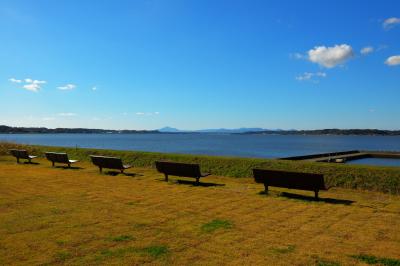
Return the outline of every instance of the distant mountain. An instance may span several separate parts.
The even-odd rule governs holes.
[[[197,130],[194,132],[205,133],[238,133],[253,132],[266,131],[266,129],[258,128],[243,128],[231,129],[222,128],[218,129],[207,129]]]
[[[164,127],[160,129],[157,130],[160,132],[169,133],[173,133],[182,132],[182,131],[176,128],[174,128],[166,126],[167,127]]]
[[[245,128],[229,129],[223,128],[215,129],[211,129],[191,130],[182,130],[175,128],[167,126],[157,130],[160,132],[167,133],[187,133],[191,132],[198,133],[241,133],[252,132],[267,131],[266,129],[258,128]]]

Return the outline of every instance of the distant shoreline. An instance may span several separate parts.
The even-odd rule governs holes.
[[[246,135],[303,135],[316,136],[320,135],[335,136],[400,136],[400,130],[390,130],[368,129],[332,129],[310,130],[264,130],[237,132],[233,129],[230,130],[226,129],[218,129],[205,131],[201,130],[193,131],[179,131],[169,132],[158,130],[115,130],[99,129],[77,128],[59,128],[51,129],[43,127],[13,127],[2,125],[0,125],[0,134],[223,134]]]

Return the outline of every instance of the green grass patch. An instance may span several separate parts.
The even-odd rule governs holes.
[[[110,239],[111,241],[116,242],[122,242],[129,241],[135,239],[132,236],[128,235],[119,235],[121,236],[111,237]]]
[[[66,251],[60,251],[55,254],[55,260],[58,262],[63,262],[72,257],[72,254]]]
[[[109,249],[102,250],[100,253],[100,256],[97,256],[97,260],[101,260],[104,258],[111,258],[115,257],[120,258],[133,253],[146,255],[151,257],[155,259],[161,258],[169,253],[169,250],[167,246],[161,245],[154,245],[156,246],[151,246],[142,248],[130,247],[114,249],[113,250]]]
[[[214,232],[215,231],[219,229],[229,229],[233,227],[233,223],[228,220],[225,220],[215,219],[210,222],[202,225],[201,228],[202,231],[208,233]]]
[[[340,263],[337,262],[324,259],[319,259],[318,261],[317,259],[316,266],[340,266]]]
[[[400,266],[400,260],[398,259],[386,258],[382,257],[378,257],[371,255],[359,254],[361,255],[352,255],[351,257],[363,262],[367,264],[373,265],[376,264],[387,266]]]
[[[97,258],[100,258],[104,257],[106,258],[119,257],[117,258],[123,257],[128,254],[137,252],[137,249],[133,247],[127,247],[125,248],[121,248],[110,250],[112,249],[106,249],[101,251],[100,254],[101,256]]]
[[[293,245],[288,245],[290,246],[279,248],[272,248],[272,251],[275,253],[282,254],[286,254],[294,252],[296,247]]]
[[[162,257],[168,254],[169,252],[169,250],[167,246],[161,245],[159,246],[151,246],[141,249],[140,252],[148,255],[152,257],[157,259],[158,258]]]
[[[154,168],[154,162],[157,160],[168,160],[187,163],[199,163],[203,172],[210,172],[215,175],[231,177],[252,177],[252,169],[257,167],[268,169],[316,173],[323,174],[325,178],[325,182],[327,186],[334,186],[346,188],[368,190],[394,194],[400,194],[400,167],[394,167],[373,166],[309,162],[301,161],[277,160],[271,159],[229,157],[215,156],[193,155],[163,153],[130,151],[122,151],[99,149],[69,148],[65,147],[54,147],[34,145],[24,145],[4,142],[0,142],[0,155],[8,155],[8,149],[14,148],[27,149],[30,153],[45,158],[44,153],[48,151],[68,153],[70,158],[88,162],[90,161],[89,155],[103,155],[119,157],[127,164],[131,164],[135,167],[147,167]]]

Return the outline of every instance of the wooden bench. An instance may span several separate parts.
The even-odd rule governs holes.
[[[124,165],[122,162],[121,158],[114,157],[100,156],[94,155],[90,155],[91,159],[93,164],[99,167],[100,173],[101,173],[103,168],[114,169],[120,170],[121,172],[122,174],[123,172],[123,171],[132,167],[131,165]]]
[[[67,167],[71,167],[71,164],[78,162],[78,160],[71,160],[69,159],[67,154],[65,153],[64,153],[46,152],[45,154],[47,159],[52,162],[52,166],[54,167],[56,162],[57,163],[61,163],[66,164],[69,166]]]
[[[199,180],[201,177],[205,177],[211,174],[207,173],[201,173],[199,164],[182,163],[174,162],[160,161],[156,161],[155,163],[157,171],[164,174],[165,176],[165,181],[168,181],[168,175],[172,175],[182,177],[191,177],[196,178],[196,182],[197,186],[199,184]]]
[[[23,159],[29,160],[28,161],[30,164],[31,162],[31,160],[35,158],[37,158],[37,156],[29,155],[27,151],[27,150],[10,149],[9,152],[10,150],[11,155],[12,155],[17,158],[17,163],[21,162],[18,160]]]
[[[318,199],[318,194],[319,190],[328,190],[325,186],[323,175],[321,174],[306,173],[294,172],[281,171],[261,169],[253,169],[253,175],[256,183],[263,183],[265,187],[265,192],[268,193],[268,186],[281,187],[292,189],[306,190],[315,192],[315,198]]]

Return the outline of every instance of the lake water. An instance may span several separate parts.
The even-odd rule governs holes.
[[[0,141],[6,141],[30,144],[37,144],[41,145],[92,148],[162,152],[175,153],[251,157],[266,158],[274,158],[349,150],[400,151],[400,136],[326,136],[280,135],[244,135],[222,134],[0,134]],[[385,160],[377,159],[366,163],[380,164]],[[392,160],[392,164],[400,166],[400,160]],[[351,163],[365,163],[361,159]]]

